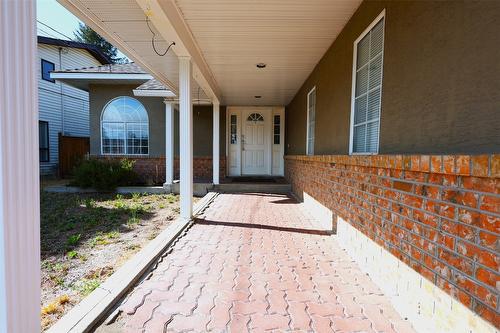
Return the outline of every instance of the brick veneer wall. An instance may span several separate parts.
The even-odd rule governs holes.
[[[126,157],[127,158],[135,161],[134,169],[139,175],[142,181],[148,184],[155,184],[160,185],[164,183],[165,179],[165,157]],[[212,181],[212,157],[193,157],[193,176],[195,180],[200,180],[210,182]],[[221,157],[219,162],[220,166],[220,179],[225,178],[225,172],[226,162],[225,157]],[[179,158],[174,158],[174,179],[179,179]],[[120,159],[125,157],[108,157],[100,156],[98,158],[109,159]]]
[[[498,303],[500,284],[499,266],[500,200],[500,155],[461,156],[397,155],[357,156],[294,156],[285,157],[285,174],[295,194],[301,197],[303,192],[307,193],[373,240],[432,282],[488,321],[499,327]]]

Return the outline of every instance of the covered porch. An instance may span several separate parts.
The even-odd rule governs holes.
[[[500,159],[485,142],[482,156],[445,141],[443,150],[397,146],[400,136],[413,145],[413,136],[398,132],[387,145],[387,155],[379,146],[383,57],[390,59],[389,106],[400,127],[404,125],[399,107],[431,94],[425,75],[409,82],[398,76],[410,58],[419,69],[445,75],[432,66],[446,61],[428,56],[431,65],[412,59],[408,35],[439,46],[422,24],[412,22],[416,3],[371,2],[351,1],[318,0],[313,3],[292,1],[255,1],[139,0],[96,1],[57,0],[146,71],[169,92],[165,99],[165,186],[174,185],[174,111],[179,111],[179,190],[182,227],[175,231],[175,244],[156,258],[156,267],[109,318],[111,325],[118,312],[123,316],[115,323],[134,332],[175,330],[219,331],[232,326],[232,330],[379,331],[411,331],[496,332],[498,325],[498,218]],[[38,178],[36,160],[36,88],[34,77],[34,28],[34,2],[2,2],[0,16],[1,42],[6,45],[14,34],[19,41],[0,51],[3,71],[0,90],[2,153],[0,157],[1,182],[0,277],[0,331],[31,332],[39,329]],[[212,107],[212,185],[222,186],[221,169],[227,177],[280,177],[286,174],[296,195],[250,194],[213,194],[215,199],[193,214],[194,161],[193,103],[202,101]],[[424,82],[424,89],[399,99],[399,83]],[[323,121],[316,119],[316,95],[323,91],[337,100],[323,99]],[[434,11],[447,14],[447,8],[436,6],[419,10],[431,22],[441,21]],[[386,7],[407,18],[386,20]],[[463,5],[455,10],[459,21],[463,12],[482,13]],[[221,135],[221,107],[225,107],[226,131]],[[392,37],[392,48],[385,54],[384,37]],[[18,79],[16,85],[5,85],[13,75]],[[109,312],[109,304],[92,323]],[[68,318],[74,328],[81,318]],[[484,21],[471,14],[479,28]],[[336,118],[338,109],[350,117]],[[442,151],[458,152],[463,155],[443,155]],[[393,30],[383,37],[389,21]],[[330,140],[331,134],[339,134],[338,140]],[[103,299],[111,292],[102,288]],[[436,114],[432,108],[427,109],[430,117]],[[315,142],[316,133],[324,140]]]
[[[284,7],[278,3],[270,3],[259,10],[251,3],[243,3],[233,8],[223,1],[207,4],[191,1],[147,1],[95,2],[90,6],[82,1],[64,0],[59,2],[121,50],[139,66],[150,73],[164,89],[160,90],[141,86],[133,91],[135,96],[165,97],[165,187],[174,186],[174,110],[179,109],[179,183],[181,199],[181,217],[189,219],[192,213],[193,173],[193,103],[213,105],[212,150],[212,183],[217,187],[221,182],[220,176],[284,176],[285,132],[286,117],[285,108],[311,70],[358,6],[358,1],[334,2],[324,1],[312,7],[302,4]],[[54,73],[53,78],[66,80],[72,73]],[[221,109],[226,120],[225,133],[220,130]],[[297,20],[299,14],[306,9],[308,16]],[[311,25],[308,19],[315,19],[319,23]],[[240,15],[241,22],[234,15]],[[257,23],[260,28],[252,28]]]

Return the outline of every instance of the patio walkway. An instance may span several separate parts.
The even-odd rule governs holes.
[[[97,332],[178,332],[183,331],[206,332],[260,332],[266,330],[316,332],[413,332],[411,326],[398,315],[382,293],[325,231],[316,229],[314,220],[295,200],[281,195],[243,194],[220,194],[207,210],[204,215],[175,245],[172,251],[162,260],[149,278],[137,286],[121,306],[122,313],[113,324],[99,328]]]

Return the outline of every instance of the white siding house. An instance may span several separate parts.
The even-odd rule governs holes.
[[[69,136],[89,137],[89,101],[88,92],[51,79],[48,70],[59,70],[98,66],[110,62],[107,58],[94,47],[90,45],[38,36],[38,81],[40,148],[40,175],[52,175],[57,173],[59,148],[58,143],[58,133]]]

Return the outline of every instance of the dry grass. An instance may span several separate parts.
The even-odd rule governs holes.
[[[163,230],[179,214],[178,195],[129,195],[125,196],[112,194],[65,194],[41,192],[41,203],[42,296],[41,303],[42,326],[44,330],[49,327],[83,298],[93,291],[123,263]]]

